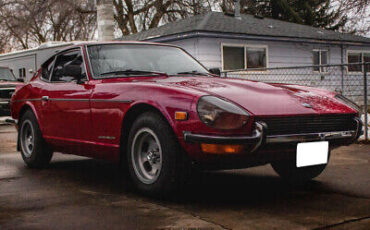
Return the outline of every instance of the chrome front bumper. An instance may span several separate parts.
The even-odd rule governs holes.
[[[251,136],[220,136],[206,135],[194,134],[190,132],[184,132],[184,138],[185,142],[199,143],[218,144],[250,144],[254,145],[251,152],[255,151],[265,144],[273,144],[296,143],[302,142],[323,141],[331,141],[342,140],[347,142],[352,143],[357,140],[362,133],[362,123],[359,118],[355,118],[356,123],[357,125],[356,130],[341,131],[312,133],[298,134],[276,135],[270,135],[266,136],[267,125],[262,122],[256,122],[254,127],[256,127]]]

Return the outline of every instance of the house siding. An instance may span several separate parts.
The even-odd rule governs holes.
[[[197,37],[168,42],[180,46],[186,50],[208,68],[222,68],[222,44],[239,45],[264,46],[268,46],[268,62],[267,67],[271,68],[278,67],[313,66],[313,50],[328,50],[328,64],[335,65],[347,63],[347,51],[351,50],[364,51],[370,51],[370,46],[353,46],[325,44],[319,43],[292,42],[257,40],[248,40],[219,38]],[[276,71],[269,71],[265,73],[253,74],[238,74],[240,73],[229,74],[229,77],[239,77],[253,80],[257,80],[271,82],[278,82],[309,85],[310,86],[324,88],[329,90],[341,92],[352,99],[360,105],[364,105],[364,87],[363,74],[359,73],[355,74],[348,74],[346,70],[339,67],[333,67],[329,73],[323,74],[315,72],[310,68]],[[368,77],[367,85],[368,87],[368,92],[370,92],[370,81]]]

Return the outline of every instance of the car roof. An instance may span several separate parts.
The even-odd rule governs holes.
[[[87,41],[83,42],[80,42],[76,44],[71,45],[59,51],[58,52],[56,55],[60,53],[74,48],[90,45],[101,45],[118,44],[137,45],[152,45],[163,46],[174,47],[182,49],[183,48],[170,44],[150,42],[132,41]]]

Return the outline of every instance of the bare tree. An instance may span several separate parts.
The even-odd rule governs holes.
[[[14,49],[24,48],[23,49],[32,47],[47,41],[59,41],[88,40],[94,38],[96,27],[96,15],[83,13],[80,9],[86,9],[87,1],[82,1],[62,0],[3,0],[0,13],[0,25],[2,29],[0,32],[0,36],[8,36],[8,43],[12,43]]]
[[[162,24],[173,21],[193,15],[200,14],[211,10],[214,0],[113,0],[115,9],[115,19],[122,34],[125,35],[136,33],[148,29],[157,27]]]

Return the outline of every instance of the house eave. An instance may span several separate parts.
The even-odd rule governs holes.
[[[249,40],[277,41],[284,42],[306,43],[323,44],[337,45],[360,46],[370,46],[370,42],[353,41],[339,40],[318,39],[310,38],[303,38],[284,36],[277,36],[257,35],[241,34],[235,33],[219,32],[197,31],[190,31],[186,32],[168,35],[162,36],[151,37],[147,39],[143,39],[142,41],[163,42],[168,42],[186,39],[203,37],[212,38],[238,39]]]

